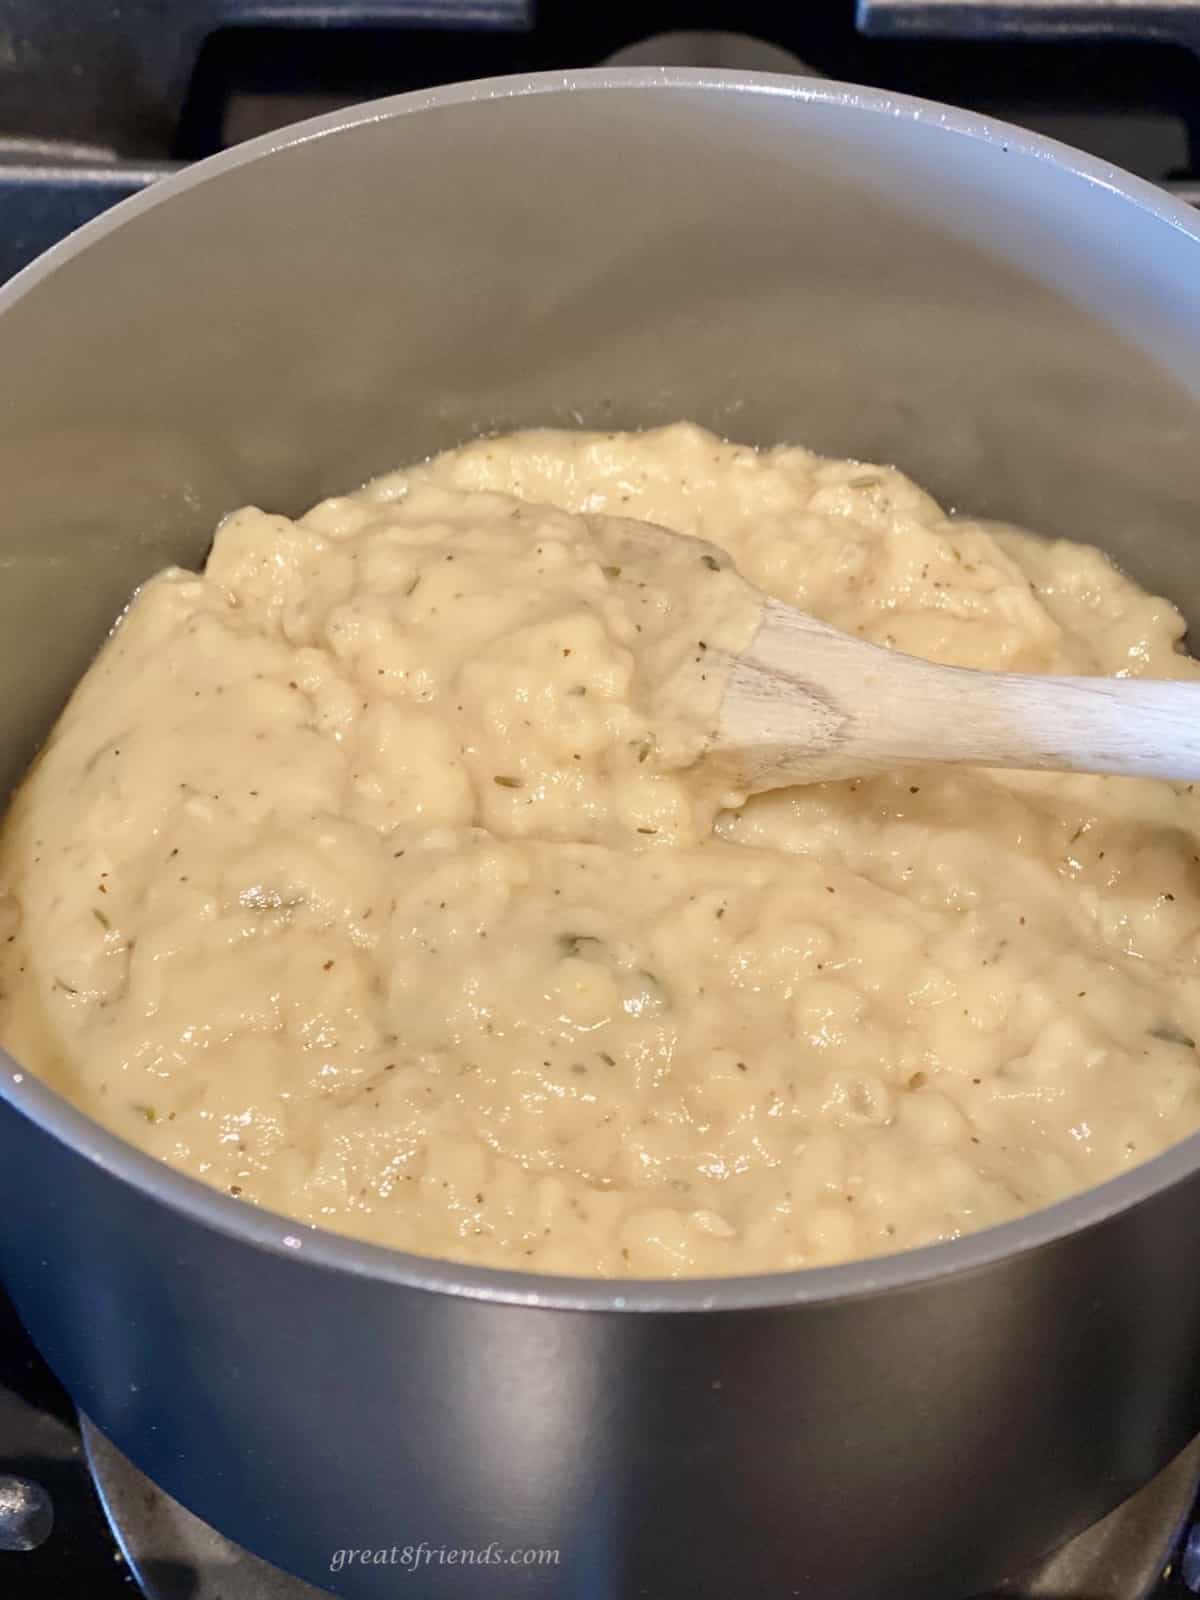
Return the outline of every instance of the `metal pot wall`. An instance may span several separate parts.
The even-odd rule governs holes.
[[[218,515],[247,500],[286,510],[484,429],[526,424],[642,425],[686,416],[753,443],[783,439],[900,464],[952,505],[1103,543],[1139,578],[1200,616],[1200,233],[1196,217],[1133,179],[1014,130],[913,101],[806,80],[679,71],[613,71],[473,85],[388,101],[235,150],[122,205],[0,291],[0,552],[1,781],[15,780],[133,584],[165,560],[199,561]],[[1062,1206],[953,1244],[808,1274],[685,1283],[583,1282],[461,1268],[339,1240],[252,1210],[157,1165],[82,1118],[7,1057],[0,1057],[0,1273],[30,1329],[81,1407],[168,1491],[251,1549],[342,1596],[379,1597],[815,1595],[827,1600],[963,1596],[1068,1537],[1151,1475],[1200,1427],[1200,1140]],[[557,1549],[553,1565],[402,1564],[419,1545]],[[336,1563],[338,1551],[396,1549],[395,1564]]]

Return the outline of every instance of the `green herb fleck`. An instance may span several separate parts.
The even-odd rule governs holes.
[[[1151,1037],[1186,1048],[1196,1049],[1196,1041],[1192,1037],[1173,1025],[1168,1023],[1150,1030]]]

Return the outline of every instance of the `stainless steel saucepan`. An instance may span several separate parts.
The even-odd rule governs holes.
[[[1146,184],[1017,130],[903,97],[798,79],[683,71],[603,71],[475,84],[389,100],[240,147],[128,201],[51,252],[0,293],[0,781],[15,781],[133,585],[168,559],[199,562],[218,516],[247,500],[285,511],[484,430],[529,424],[640,425],[689,417],[747,442],[801,441],[831,453],[894,461],[955,507],[1105,544],[1134,576],[1200,618],[1200,223]],[[79,1115],[16,1063],[0,1056],[0,1273],[30,1330],[85,1412],[162,1486],[238,1541],[305,1578],[355,1600],[790,1595],[846,1600],[962,1597],[1065,1539],[1153,1475],[1200,1427],[1200,1138],[1067,1204],[950,1244],[844,1267],[723,1281],[597,1283],[461,1267],[352,1243],[253,1209],[160,1166]],[[495,1553],[487,1562],[402,1564],[419,1543]],[[492,1565],[525,1548],[557,1550],[554,1563]],[[337,1561],[345,1550],[398,1551],[394,1562]]]

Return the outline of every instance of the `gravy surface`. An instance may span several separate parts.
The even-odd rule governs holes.
[[[907,1248],[1016,1216],[1142,1161],[1200,1126],[1200,798],[1187,787],[1147,781],[929,768],[772,794],[715,817],[679,730],[657,726],[647,688],[687,649],[740,640],[733,578],[697,565],[646,574],[616,561],[605,515],[643,518],[714,541],[758,587],[860,636],[947,663],[1030,671],[1200,677],[1174,607],[1139,590],[1095,550],[954,519],[898,472],[784,448],[757,453],[684,424],[640,434],[534,432],[476,443],[318,506],[296,521],[248,508],[223,522],[203,576],[170,569],[146,583],[73,698],[14,803],[0,845],[0,1040],[18,1059],[127,1140],[229,1192],[308,1222],[428,1255],[558,1273],[671,1276],[780,1270]]]

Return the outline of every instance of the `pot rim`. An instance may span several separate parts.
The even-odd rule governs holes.
[[[248,1204],[164,1164],[102,1127],[0,1049],[0,1098],[44,1132],[105,1172],[201,1226],[313,1268],[410,1288],[505,1304],[584,1311],[677,1312],[749,1310],[851,1300],[985,1268],[1006,1257],[1044,1247],[1132,1208],[1194,1175],[1200,1164],[1200,1132],[1129,1171],[1023,1217],[929,1246],[837,1265],[766,1274],[686,1279],[580,1278],[468,1265],[367,1243]],[[1200,215],[1156,186],[1065,145],[992,118],[919,98],[830,80],[780,74],[702,69],[601,67],[486,79],[388,97],[294,124],[205,159],[120,202],[41,255],[0,289],[0,316],[65,264],[140,214],[248,163],[348,128],[456,105],[529,96],[624,90],[680,90],[759,95],[868,113],[889,121],[898,115],[935,126],[949,137],[970,139],[1066,172],[1200,243]]]

